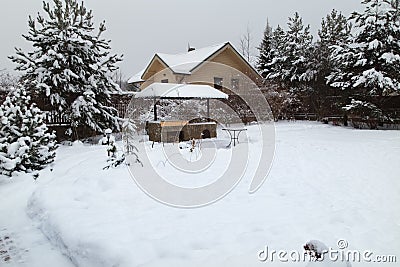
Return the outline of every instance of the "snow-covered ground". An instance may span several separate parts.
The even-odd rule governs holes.
[[[248,188],[251,181],[251,167],[236,188],[223,199],[211,205],[196,209],[180,209],[163,205],[149,197],[138,188],[125,167],[107,170],[102,170],[107,158],[104,147],[76,144],[72,147],[64,146],[59,149],[53,172],[48,169],[42,171],[37,182],[26,176],[0,180],[0,239],[8,235],[13,242],[10,259],[7,264],[0,259],[0,265],[13,266],[187,266],[307,266],[305,262],[260,262],[258,253],[267,246],[270,250],[303,251],[303,245],[310,240],[320,240],[328,246],[337,249],[337,241],[344,238],[348,243],[348,250],[372,251],[376,255],[396,255],[400,261],[400,215],[399,211],[400,195],[400,163],[400,132],[359,130],[304,122],[282,122],[276,124],[276,151],[273,166],[265,184],[254,194],[248,194]],[[154,165],[158,172],[168,172],[171,166],[167,163]],[[221,146],[216,156],[231,155],[230,151]],[[368,263],[367,266],[396,266],[389,263],[384,264]],[[150,152],[150,157],[156,157],[157,146]],[[352,263],[352,266],[365,266],[367,263]],[[254,148],[258,145],[254,141],[248,148]],[[183,182],[174,175],[173,182]],[[209,174],[204,181],[211,180]]]

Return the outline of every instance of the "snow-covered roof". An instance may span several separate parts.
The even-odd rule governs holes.
[[[219,44],[210,46],[203,48],[193,50],[188,52],[177,54],[171,54],[157,53],[156,55],[165,63],[176,73],[185,74],[190,74],[192,70],[226,45],[226,43]]]
[[[124,91],[120,90],[122,91],[112,92],[111,95],[134,95],[138,92],[132,91]]]
[[[145,81],[141,78],[144,73],[145,69],[143,69],[143,70],[136,74],[131,77],[128,81],[128,83],[131,83],[141,82]]]
[[[183,74],[191,74],[191,71],[218,51],[228,43],[222,43],[206,47],[193,50],[188,52],[176,54],[172,54],[158,53],[157,52],[155,56],[159,57],[170,69],[176,73]],[[128,81],[128,83],[144,82],[143,81],[142,77],[147,68],[146,68],[131,77]]]
[[[212,98],[220,98],[227,99],[228,95],[208,85],[186,84],[160,83],[153,83],[140,92],[135,95],[135,98],[189,98],[205,98],[203,99]]]
[[[199,66],[204,62],[210,59],[214,55],[215,55],[225,47],[227,46],[231,47],[242,60],[253,70],[255,74],[260,75],[257,71],[234,47],[229,41],[224,43],[218,44],[202,48],[197,49],[182,53],[176,54],[156,53],[145,69],[132,76],[128,81],[128,83],[133,83],[144,82],[143,77],[154,60],[157,59],[164,63],[164,64],[176,74],[184,74],[189,75]]]

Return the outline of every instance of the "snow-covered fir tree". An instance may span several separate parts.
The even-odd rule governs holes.
[[[262,42],[260,45],[257,65],[257,69],[266,80],[267,81],[277,83],[282,83],[281,75],[280,75],[283,68],[285,62],[285,58],[284,54],[286,33],[279,25],[274,29],[269,29],[269,25],[267,24]]]
[[[339,95],[326,81],[326,77],[335,69],[337,69],[336,61],[332,60],[331,55],[331,50],[332,46],[342,45],[346,42],[350,35],[351,29],[351,24],[349,24],[347,18],[339,12],[333,9],[326,17],[322,19],[321,27],[318,31],[318,35],[319,39],[313,44],[312,51],[308,59],[308,69],[310,85],[310,99],[314,109],[318,118],[322,118],[331,112],[329,109],[329,103],[326,102],[328,95]]]
[[[269,61],[263,63],[267,67],[263,70],[259,69],[264,74],[266,79],[275,83],[281,84],[282,80],[280,77],[280,74],[283,68],[285,61],[284,52],[286,39],[286,33],[282,27],[279,25],[272,31],[272,38],[270,50],[270,56],[268,57]]]
[[[272,37],[273,31],[267,19],[267,24],[264,33],[262,41],[259,47],[258,46],[259,54],[257,60],[256,67],[264,78],[268,75],[269,65],[274,57],[273,52],[273,35]]]
[[[349,24],[346,17],[342,14],[335,10],[332,10],[331,13],[326,16],[326,18],[322,19],[321,28],[318,32],[319,40],[316,42],[313,53],[314,55],[310,68],[313,67],[315,70],[316,79],[317,83],[322,85],[326,83],[326,76],[332,71],[336,64],[334,60],[330,57],[331,53],[331,47],[345,44],[348,39],[350,35],[351,29],[351,24]]]
[[[298,13],[296,12],[293,17],[289,17],[288,27],[288,31],[286,32],[284,45],[281,49],[283,53],[277,61],[281,61],[282,68],[278,74],[286,85],[292,89],[300,89],[303,82],[308,80],[307,69],[308,71],[307,56],[312,44],[312,36],[310,33],[310,25],[304,26],[302,19]]]
[[[273,84],[268,87],[268,90],[265,90],[264,94],[267,100],[272,112],[274,121],[278,121],[280,119],[289,119],[293,117],[295,113],[299,111],[301,106],[300,100],[288,90],[280,88]]]
[[[36,19],[29,17],[29,33],[23,36],[26,40],[32,43],[34,50],[30,52],[25,52],[20,49],[16,49],[16,55],[9,57],[18,65],[16,69],[24,72],[22,79],[24,86],[39,98],[46,99],[53,110],[57,110],[69,119],[71,123],[71,130],[78,126],[84,125],[101,132],[107,128],[118,129],[117,112],[110,104],[110,93],[119,89],[118,85],[111,79],[111,73],[117,69],[116,64],[122,58],[116,55],[110,55],[110,42],[102,38],[102,34],[106,29],[104,22],[100,24],[98,31],[95,31],[92,12],[86,9],[83,2],[79,4],[77,0],[53,0],[53,5],[44,2],[43,7],[46,16],[38,15]]]
[[[365,9],[363,13],[354,12],[350,18],[354,23],[354,35],[350,37],[347,43],[343,45],[336,46],[333,55],[333,59],[339,63],[339,68],[328,77],[328,81],[334,86],[348,91],[350,95],[356,96],[356,100],[368,100],[372,97],[379,98],[389,95],[396,92],[400,92],[400,23],[397,17],[399,10],[395,5],[397,1],[383,0],[364,0]]]
[[[266,79],[266,83],[269,89],[275,91],[266,95],[268,101],[277,103],[278,104],[270,103],[272,107],[277,106],[283,102],[288,103],[282,116],[282,110],[272,108],[275,119],[279,117],[290,117],[295,113],[299,111],[300,105],[300,99],[304,90],[308,88],[309,75],[308,70],[308,58],[311,52],[312,39],[309,26],[304,26],[300,15],[296,12],[293,17],[289,18],[287,33],[279,25],[272,33],[269,45],[270,49],[263,55],[261,54],[262,50],[260,50],[259,63],[259,70]],[[261,59],[266,59],[262,63]]]
[[[54,160],[56,147],[55,135],[49,133],[44,121],[44,115],[40,109],[33,103],[23,87],[17,87],[11,91],[4,102],[0,107],[0,174],[12,176],[14,172],[29,172],[42,169]]]
[[[353,126],[356,128],[364,128],[362,124],[366,123],[369,129],[377,129],[378,123],[377,118],[379,119],[383,117],[383,110],[374,104],[367,101],[358,100],[352,99],[350,104],[348,104],[342,108],[342,109],[346,111],[352,115],[360,116],[363,120],[360,122],[354,122],[353,120]]]

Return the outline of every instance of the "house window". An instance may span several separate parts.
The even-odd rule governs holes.
[[[168,83],[168,79],[164,79],[160,81],[162,82],[160,83]]]
[[[234,91],[235,90],[239,89],[239,79],[235,78],[232,78],[231,81],[231,87]]]
[[[223,78],[215,77],[214,78],[214,88],[218,89],[222,89],[223,82]]]

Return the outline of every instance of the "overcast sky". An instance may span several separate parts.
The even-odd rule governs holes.
[[[248,24],[251,31],[254,46],[259,46],[267,19],[273,27],[279,24],[286,27],[287,20],[296,10],[301,14],[304,24],[310,24],[312,33],[315,37],[322,18],[335,8],[347,16],[354,10],[362,10],[361,0],[213,0],[115,0],[111,1],[101,0],[85,0],[86,6],[93,11],[96,23],[106,19],[107,30],[105,36],[112,41],[111,45],[114,53],[124,54],[124,60],[120,65],[123,74],[127,78],[144,68],[155,52],[172,53],[186,52],[188,43],[197,48],[229,41],[237,47],[241,36],[245,32]],[[16,66],[8,60],[7,56],[14,53],[14,47],[20,47],[27,51],[32,48],[20,35],[27,32],[27,20],[29,15],[34,15],[42,11],[42,0],[0,0],[1,5],[0,14],[1,39],[0,46],[0,69],[6,68],[10,71]]]

